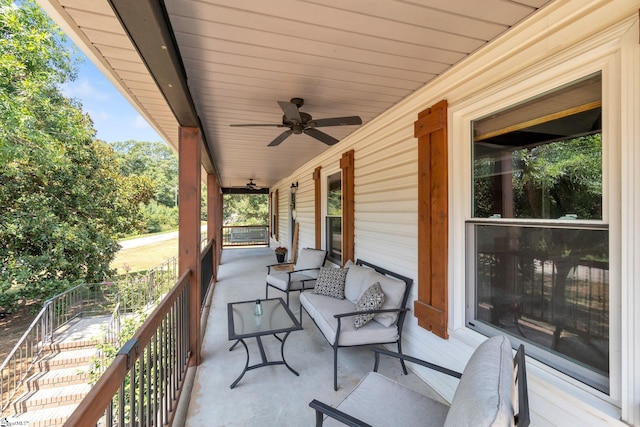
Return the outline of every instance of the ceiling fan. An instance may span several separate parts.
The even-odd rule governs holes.
[[[359,125],[363,123],[359,116],[337,117],[313,120],[310,114],[299,111],[299,108],[305,104],[303,98],[292,98],[289,102],[277,101],[284,113],[282,120],[282,124],[232,124],[229,126],[236,127],[267,126],[282,127],[288,127],[289,129],[281,134],[268,144],[268,146],[277,146],[287,138],[293,134],[299,134],[304,133],[328,145],[332,145],[340,141],[333,137],[317,129],[319,127],[354,125]]]
[[[253,182],[253,178],[250,178],[248,183],[244,186],[248,189],[251,190],[259,190],[260,188],[258,185]]]

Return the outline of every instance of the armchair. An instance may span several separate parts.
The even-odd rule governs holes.
[[[316,427],[342,425],[361,427],[380,425],[411,426],[496,426],[509,426],[528,427],[530,420],[524,346],[521,344],[513,358],[510,341],[505,336],[494,336],[479,346],[471,357],[462,374],[422,360],[383,349],[374,349],[376,360],[374,368],[337,406],[333,407],[314,399],[309,406],[316,410]],[[379,362],[379,354],[396,357],[460,379],[451,404],[444,404],[377,373]]]
[[[304,248],[300,250],[297,260],[295,264],[283,263],[268,265],[265,294],[268,299],[269,286],[286,293],[286,302],[289,306],[289,292],[303,292],[304,290],[313,289],[321,267],[323,266],[326,260],[327,254],[326,250],[321,250],[309,248]],[[293,265],[292,271],[277,271],[274,267],[288,264]],[[300,307],[300,319],[302,310]]]

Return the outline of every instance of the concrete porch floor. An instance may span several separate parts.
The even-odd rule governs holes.
[[[249,249],[224,249],[217,282],[213,294],[202,345],[202,360],[196,371],[190,396],[184,396],[189,402],[184,425],[189,427],[236,426],[293,426],[314,425],[315,419],[314,411],[307,405],[315,398],[331,405],[339,402],[374,365],[374,356],[366,347],[340,349],[338,353],[338,391],[333,391],[333,351],[308,315],[303,311],[302,322],[303,330],[292,332],[286,342],[284,351],[287,363],[301,375],[297,377],[283,365],[270,366],[248,371],[233,390],[230,385],[242,371],[247,355],[242,345],[229,352],[232,343],[228,341],[227,302],[265,298],[266,265],[275,263],[274,250],[267,248]],[[408,376],[403,375],[400,365],[396,360],[382,358],[380,372],[423,393],[442,399],[410,371]],[[274,360],[280,358],[280,343],[272,336],[265,336],[263,340],[267,357]],[[260,360],[256,340],[247,339],[251,365]],[[297,294],[292,294],[291,309],[298,316],[299,300]],[[269,297],[284,297],[283,293],[270,289]]]

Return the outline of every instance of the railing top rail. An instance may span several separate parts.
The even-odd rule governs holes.
[[[44,315],[48,309],[51,304],[52,299],[45,302],[43,307],[27,329],[14,347],[7,356],[0,367],[0,372],[8,365],[10,361],[14,356],[16,352],[22,345],[26,340],[32,330]]]
[[[47,300],[46,300],[44,304],[50,303],[55,300],[60,298],[82,287],[88,286],[88,284],[84,283],[82,283],[71,288],[58,294]]]
[[[224,225],[223,228],[261,228],[268,227],[268,224],[263,224],[265,225]]]
[[[95,426],[103,415],[105,409],[110,403],[113,397],[120,387],[123,379],[127,374],[130,368],[128,355],[124,354],[118,354],[100,378],[92,387],[89,392],[82,400],[74,411],[64,424],[66,426]]]
[[[161,302],[129,341],[123,347],[128,351],[121,350],[110,365],[100,377],[72,414],[66,421],[65,426],[95,426],[116,393],[130,369],[131,363],[138,355],[140,348],[144,348],[150,341],[163,319],[189,282],[188,278],[192,270],[188,270],[179,277],[175,285],[169,293]]]

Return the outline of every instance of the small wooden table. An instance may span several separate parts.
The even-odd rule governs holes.
[[[244,346],[247,356],[245,367],[237,379],[231,384],[230,388],[234,388],[247,371],[266,366],[283,364],[298,377],[300,375],[287,364],[284,355],[284,346],[287,338],[292,331],[304,329],[281,298],[259,300],[262,307],[262,315],[255,315],[256,300],[228,303],[228,317],[229,339],[236,341],[230,349],[231,352],[239,342]],[[281,343],[281,360],[269,361],[266,356],[262,342],[261,337],[273,334]],[[246,338],[256,338],[262,362],[249,366],[250,358],[248,348],[244,340]],[[283,338],[277,337],[277,333],[285,333]]]

